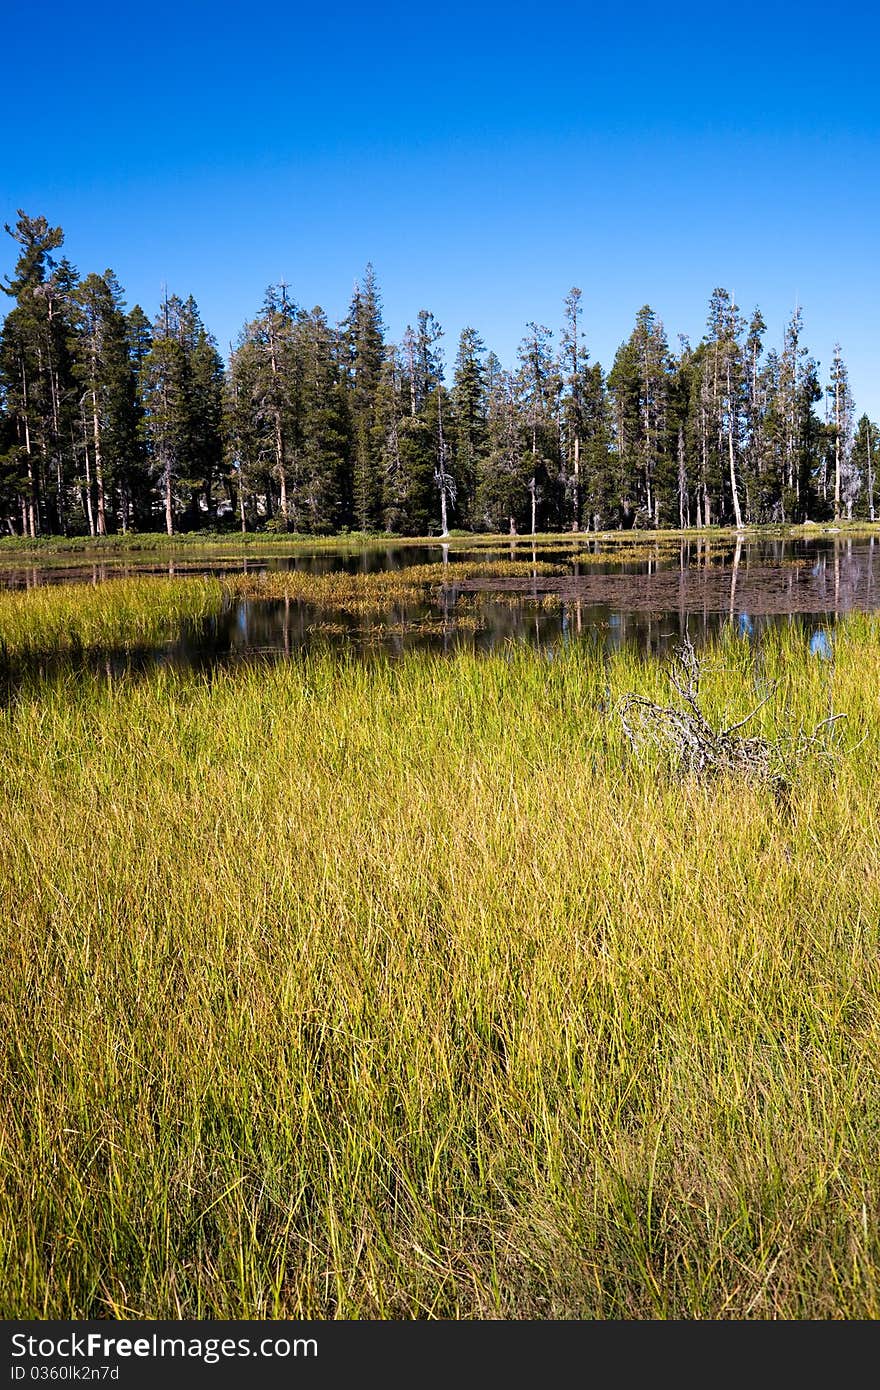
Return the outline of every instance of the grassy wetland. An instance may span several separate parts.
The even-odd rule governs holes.
[[[759,708],[743,731],[792,752],[786,798],[758,777],[683,778],[662,748],[631,749],[617,712],[631,692],[665,705],[673,700],[664,665],[627,647],[610,653],[590,638],[550,651],[512,642],[491,653],[377,655],[368,662],[318,644],[294,660],[192,671],[164,667],[91,674],[79,657],[163,643],[181,622],[200,622],[234,598],[234,581],[134,579],[0,595],[0,638],[9,680],[0,717],[3,919],[0,939],[0,1315],[8,1317],[623,1318],[872,1318],[880,1316],[880,876],[880,619],[852,613],[835,626],[832,660],[816,660],[797,627],[776,626],[754,644],[725,632],[702,648],[701,707],[712,724],[730,726]],[[53,652],[57,659],[41,674],[27,660]],[[371,604],[385,581],[348,597]]]

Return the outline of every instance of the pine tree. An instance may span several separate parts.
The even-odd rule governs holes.
[[[397,531],[406,516],[406,482],[401,445],[401,437],[405,415],[413,419],[411,404],[404,403],[404,383],[410,381],[405,375],[397,348],[393,345],[387,346],[376,397],[377,428],[381,438],[380,455],[382,475],[382,514],[384,528],[391,533]]]
[[[148,457],[148,436],[144,403],[144,366],[152,346],[152,327],[141,306],[136,304],[127,315],[127,334],[131,379],[132,400],[131,413],[133,433],[121,478],[122,498],[122,524],[124,531],[130,524],[148,527],[151,513],[151,502]]]
[[[179,491],[181,480],[185,480],[190,451],[191,401],[191,371],[187,353],[185,305],[178,297],[165,295],[162,307],[154,322],[152,344],[143,366],[143,395],[149,451],[155,479],[160,489],[166,533],[174,534],[176,516],[182,500]]]
[[[875,505],[875,490],[878,465],[880,461],[880,428],[863,413],[858,422],[853,447],[853,455],[864,481],[861,497],[863,505],[862,512],[872,522],[876,520]]]
[[[71,297],[75,317],[72,350],[74,374],[78,382],[84,470],[82,494],[90,534],[105,535],[109,530],[108,522],[127,530],[131,495],[140,448],[137,381],[131,355],[130,324],[126,316],[122,291],[112,271],[106,270],[103,275],[89,274],[76,288]]]
[[[531,464],[530,476],[527,483],[530,498],[531,532],[536,533],[539,500],[544,503],[545,519],[552,524],[558,517],[558,499],[554,493],[560,478],[558,410],[561,382],[552,350],[552,333],[547,327],[531,322],[518,350],[519,368],[516,381],[518,398]]]
[[[852,439],[853,405],[849,386],[847,369],[842,359],[840,345],[835,344],[830,384],[827,393],[832,403],[832,423],[834,446],[834,521],[839,522],[844,508],[848,520],[852,518],[853,505],[859,491],[859,469],[853,458]]]
[[[800,521],[820,510],[827,514],[829,492],[827,466],[823,458],[821,422],[814,416],[813,405],[823,397],[816,364],[802,342],[803,323],[801,309],[797,308],[786,326],[782,352],[776,364],[775,394],[772,403],[771,431],[774,444],[774,519],[781,521]]]
[[[743,528],[743,516],[739,493],[738,471],[743,403],[743,378],[739,339],[745,325],[727,289],[716,288],[710,300],[707,344],[712,364],[711,426],[719,461],[726,456],[726,467],[719,470],[726,473],[735,524],[738,530]]]
[[[449,519],[457,498],[457,485],[453,471],[449,437],[451,418],[451,406],[444,384],[445,368],[442,349],[438,346],[444,332],[432,313],[422,309],[418,315],[417,351],[418,379],[417,399],[421,398],[421,417],[429,429],[432,442],[432,482],[439,506],[441,535],[446,536],[449,530]]]
[[[300,317],[296,331],[296,350],[299,357],[301,457],[297,505],[300,528],[318,534],[339,531],[349,514],[351,490],[349,467],[352,444],[337,344],[322,310],[318,307]]]
[[[0,383],[15,438],[11,465],[18,481],[22,529],[32,536],[43,530],[66,531],[66,492],[70,461],[70,411],[74,395],[69,352],[68,300],[76,282],[76,273],[66,260],[56,263],[51,253],[64,243],[61,227],[51,228],[44,216],[31,217],[19,209],[17,226],[4,229],[22,247],[12,277],[5,277],[4,292],[16,301],[6,317],[0,337]]]
[[[362,285],[357,286],[343,330],[347,348],[347,380],[354,440],[353,475],[353,504],[356,524],[364,531],[375,529],[381,524],[382,492],[382,431],[378,413],[378,394],[384,358],[384,332],[379,291],[373,266],[368,264]]]
[[[252,522],[256,521],[256,496],[269,490],[269,476],[273,455],[258,408],[262,370],[261,350],[246,327],[231,354],[224,387],[224,413],[227,468],[230,491],[237,511],[242,532],[247,530],[249,513]]]
[[[596,530],[602,529],[618,519],[620,508],[620,495],[612,465],[609,402],[604,374],[599,362],[587,366],[582,375],[580,406],[583,435],[581,454],[583,484],[581,523]]]
[[[474,329],[467,326],[460,334],[452,391],[452,454],[457,485],[457,505],[459,524],[466,527],[474,524],[475,494],[480,467],[485,458],[488,426],[486,370],[483,361],[485,345]]]
[[[298,326],[301,315],[282,282],[267,288],[260,314],[245,326],[230,363],[239,416],[249,398],[255,438],[248,445],[250,480],[239,477],[237,481],[260,497],[270,524],[285,531],[299,525],[298,505],[302,459],[302,356],[298,340]]]
[[[399,464],[395,508],[386,510],[386,522],[402,535],[426,535],[429,531],[434,511],[435,441],[430,420],[423,411],[415,416],[404,414],[400,420],[398,440]]]
[[[199,524],[202,502],[210,523],[216,520],[215,488],[221,480],[224,452],[222,431],[224,367],[214,339],[205,328],[194,300],[190,295],[184,306],[183,334],[189,373],[189,421],[186,463],[190,493],[189,520],[194,530]]]
[[[515,380],[511,374],[502,370],[494,353],[487,360],[488,408],[488,451],[480,466],[477,482],[476,509],[481,526],[492,531],[507,529],[514,535],[521,528],[531,496],[532,455],[523,448],[523,431]]]
[[[560,346],[560,372],[564,385],[564,395],[562,405],[562,423],[567,465],[565,476],[565,487],[571,512],[571,529],[578,532],[582,522],[582,473],[581,454],[585,432],[584,409],[585,403],[584,378],[588,357],[580,324],[582,291],[574,286],[565,298],[565,319]]]
[[[764,423],[767,406],[767,399],[762,369],[763,341],[767,326],[760,311],[756,307],[749,324],[743,352],[745,441],[743,456],[743,473],[745,489],[745,511],[749,522],[760,519],[760,500],[764,485],[765,462],[764,439]]]
[[[676,465],[677,518],[680,529],[690,528],[692,522],[691,498],[694,487],[693,483],[694,475],[692,452],[690,448],[689,415],[693,392],[694,360],[689,341],[682,335],[680,339],[680,353],[670,377],[668,396],[669,411],[668,420],[668,430],[670,438],[674,443]]]
[[[670,455],[667,422],[670,358],[664,327],[647,304],[638,313],[634,331],[618,351],[608,382],[613,404],[613,435],[618,464],[623,524],[659,525],[662,504],[671,510],[677,493],[677,459]]]
[[[11,535],[16,534],[16,517],[23,484],[17,470],[17,449],[15,439],[14,421],[6,410],[2,386],[0,386],[0,511],[6,531]]]

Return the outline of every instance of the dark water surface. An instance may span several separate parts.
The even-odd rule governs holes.
[[[177,640],[161,649],[135,655],[135,663],[207,668],[218,663],[284,657],[316,645],[368,653],[398,654],[410,649],[490,651],[514,639],[549,649],[586,637],[610,650],[628,643],[649,654],[664,655],[687,631],[696,643],[728,626],[754,640],[775,623],[798,624],[814,651],[827,655],[833,622],[843,613],[880,608],[880,544],[873,539],[843,538],[826,533],[814,539],[661,541],[642,536],[632,547],[569,537],[535,543],[524,537],[490,546],[469,547],[467,543],[328,549],[242,558],[220,546],[207,558],[110,560],[92,565],[10,567],[0,571],[0,584],[21,588],[70,581],[93,584],[133,575],[226,575],[291,569],[315,576],[333,572],[372,573],[443,562],[445,582],[426,591],[424,600],[399,603],[390,613],[358,617],[293,600],[238,598],[228,600],[219,615],[182,627]],[[509,578],[461,578],[455,573],[459,562],[511,560],[552,562],[566,568],[562,575],[533,574]]]

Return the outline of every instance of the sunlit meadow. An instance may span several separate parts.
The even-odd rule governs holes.
[[[615,706],[627,691],[669,700],[664,668],[625,649],[610,657],[588,642],[549,654],[514,644],[492,655],[359,660],[319,650],[294,661],[199,673],[87,674],[76,655],[163,641],[175,623],[224,601],[221,584],[144,581],[3,597],[0,624],[7,675],[0,725],[0,879],[3,895],[0,1054],[0,1314],[9,1317],[871,1318],[880,1314],[880,1031],[880,777],[880,622],[855,615],[837,626],[833,662],[816,661],[795,632],[780,628],[754,647],[730,637],[704,652],[703,707],[712,719],[743,717],[770,691],[750,731],[785,741],[838,712],[846,715],[799,765],[788,802],[743,779],[682,780],[661,753],[636,759],[621,730]],[[41,676],[10,677],[17,656],[53,648],[71,657]]]

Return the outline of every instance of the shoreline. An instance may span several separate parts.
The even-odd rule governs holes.
[[[461,549],[489,546],[605,544],[615,546],[642,545],[679,540],[683,542],[748,541],[824,538],[832,536],[848,539],[880,537],[880,522],[857,521],[755,526],[613,531],[568,531],[529,533],[450,532],[448,536],[405,536],[392,533],[344,532],[331,535],[309,535],[304,533],[228,532],[184,532],[169,536],[163,532],[126,533],[102,537],[80,536],[0,537],[0,560],[58,555],[105,557],[109,555],[221,549],[239,552],[304,552],[327,549],[431,546]]]

